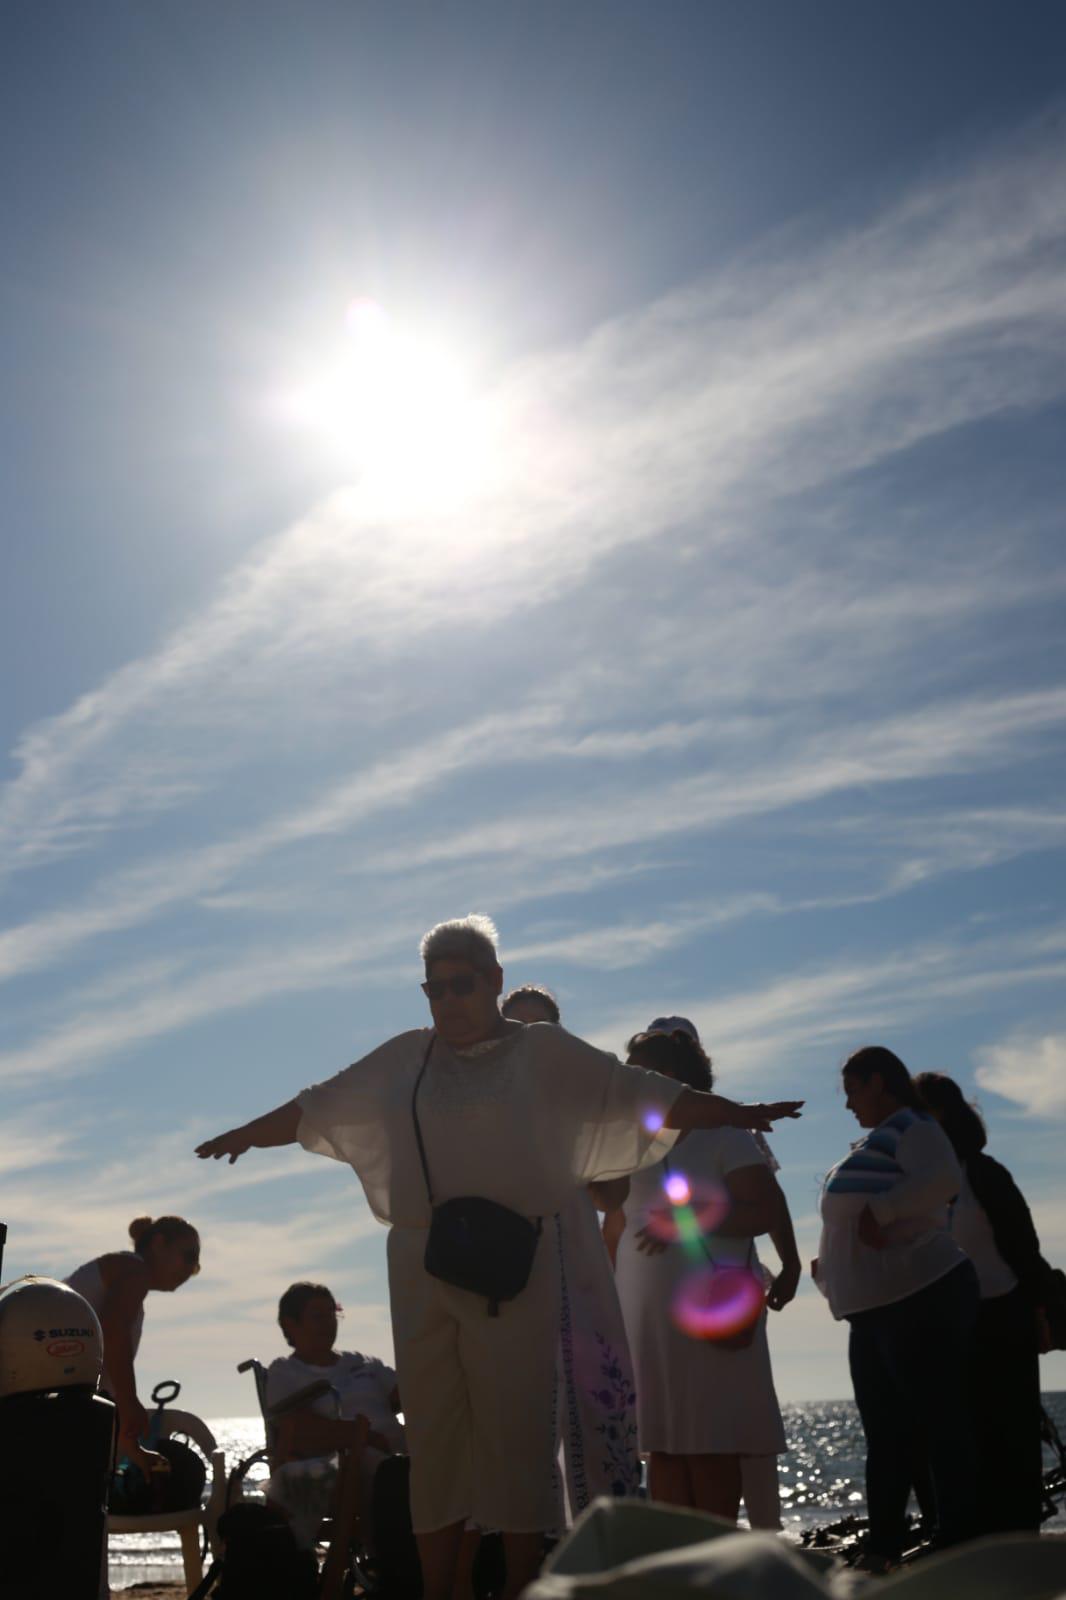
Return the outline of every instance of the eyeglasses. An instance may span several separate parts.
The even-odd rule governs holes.
[[[442,999],[448,992],[458,997],[466,997],[473,993],[476,985],[476,975],[467,974],[444,978],[428,979],[421,984],[422,991],[431,1002]]]

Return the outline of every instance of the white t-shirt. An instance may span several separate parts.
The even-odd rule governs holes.
[[[337,1394],[324,1394],[312,1403],[312,1409],[322,1416],[352,1420],[358,1416],[366,1417],[372,1430],[382,1435],[395,1453],[405,1451],[404,1430],[392,1408],[389,1397],[398,1385],[395,1371],[376,1358],[348,1351],[337,1352],[338,1360],[330,1365],[313,1365],[293,1355],[276,1359],[267,1370],[266,1403],[270,1407],[311,1384],[324,1378]]]

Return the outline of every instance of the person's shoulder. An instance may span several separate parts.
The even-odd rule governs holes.
[[[279,1375],[299,1371],[303,1365],[293,1353],[288,1355],[276,1357],[269,1364],[267,1368],[268,1379],[271,1375]]]
[[[431,1043],[436,1037],[434,1030],[428,1026],[406,1030],[383,1041],[363,1059],[368,1059],[386,1054],[416,1056],[420,1060]]]
[[[1020,1193],[1016,1181],[1008,1168],[985,1151],[978,1151],[967,1157],[965,1169],[974,1191],[1003,1193],[1011,1191]]]
[[[753,1133],[746,1129],[732,1126],[723,1126],[703,1131],[703,1137],[710,1141],[708,1148],[721,1159],[728,1159],[735,1167],[742,1164],[767,1166],[766,1158],[759,1146]]]
[[[309,1379],[305,1365],[294,1354],[277,1357],[269,1363],[266,1372],[265,1385],[268,1402],[272,1402],[282,1397],[286,1391],[293,1391],[303,1386]]]
[[[108,1288],[120,1284],[147,1284],[149,1276],[148,1266],[144,1258],[132,1251],[110,1253],[97,1258],[97,1264],[103,1284]]]

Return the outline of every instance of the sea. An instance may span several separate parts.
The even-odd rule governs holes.
[[[782,1405],[789,1451],[779,1459],[779,1475],[785,1535],[798,1539],[808,1527],[833,1521],[846,1514],[865,1515],[863,1437],[854,1403],[842,1400]],[[109,1542],[109,1574],[112,1589],[118,1591],[138,1583],[171,1581],[181,1577],[181,1557],[177,1534],[113,1535]],[[206,1419],[231,1468],[263,1447],[262,1418],[243,1416]],[[1044,1404],[1062,1436],[1066,1438],[1066,1391],[1044,1395]],[[248,1474],[245,1491],[249,1496],[262,1494],[266,1466],[258,1463]],[[1066,1510],[1061,1505],[1058,1514],[1044,1528],[1066,1533]]]

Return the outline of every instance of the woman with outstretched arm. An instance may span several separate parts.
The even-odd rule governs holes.
[[[396,1361],[410,1449],[412,1517],[422,1560],[426,1600],[448,1600],[466,1521],[503,1530],[508,1574],[503,1600],[513,1600],[536,1573],[544,1532],[562,1525],[554,1467],[556,1352],[560,1324],[558,1228],[575,1185],[619,1178],[660,1157],[679,1130],[728,1126],[768,1129],[775,1119],[798,1116],[801,1101],[746,1107],[620,1061],[559,1028],[527,1027],[503,1019],[498,1008],[503,982],[491,921],[472,916],[433,928],[421,945],[433,1027],[401,1034],[345,1070],[272,1111],[199,1146],[200,1157],[235,1161],[248,1150],[295,1143],[353,1166],[376,1216],[389,1226],[388,1263]],[[436,1230],[444,1203],[471,1196],[529,1220],[536,1240],[524,1288],[498,1304],[425,1269],[430,1219]]]

